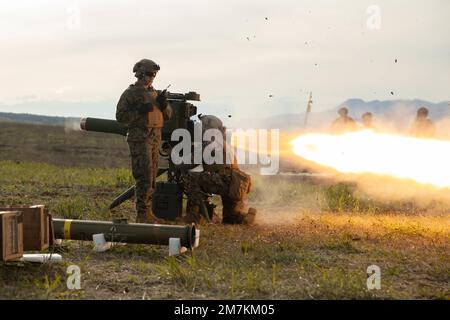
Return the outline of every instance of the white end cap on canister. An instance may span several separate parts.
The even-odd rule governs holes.
[[[93,236],[94,250],[97,252],[103,252],[111,248],[111,243],[107,242],[106,243],[105,237],[103,233],[100,234],[94,234]]]
[[[195,237],[194,248],[197,248],[199,245],[200,234],[200,230],[198,229],[196,229],[195,232]]]
[[[51,253],[53,254],[23,254],[21,260],[25,262],[41,263],[56,262],[61,262],[63,257],[59,254]]]
[[[181,242],[180,238],[169,238],[169,256],[179,255],[181,250]]]

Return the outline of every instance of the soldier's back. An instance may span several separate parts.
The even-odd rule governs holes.
[[[429,138],[433,137],[435,133],[435,126],[433,122],[429,119],[416,119],[413,123],[411,127],[410,132],[411,135],[416,137]]]
[[[356,127],[356,122],[350,117],[339,117],[333,121],[331,128],[331,132],[334,134],[339,134],[355,130],[357,126]]]

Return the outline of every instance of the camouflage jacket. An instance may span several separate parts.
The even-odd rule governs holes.
[[[410,135],[415,136],[413,137],[428,138],[432,138],[435,134],[435,126],[433,122],[429,119],[426,119],[416,118],[412,125],[410,129]]]
[[[331,126],[331,133],[335,134],[339,134],[350,131],[355,131],[357,128],[356,123],[353,119],[353,118],[346,116],[342,117],[340,117],[333,121],[332,125]]]
[[[142,86],[132,84],[122,94],[117,105],[116,114],[116,120],[128,127],[127,141],[142,141],[146,139],[151,128],[162,128],[164,120],[169,120],[172,115],[172,110],[169,104],[162,113],[156,99],[157,93],[153,87],[147,89]],[[145,104],[151,104],[153,108],[151,112],[143,114],[138,109]]]
[[[223,143],[218,142],[219,146],[222,151],[222,163],[215,163],[209,164],[205,163],[205,159],[203,159],[203,167],[204,171],[230,173],[232,169],[239,169],[236,157],[231,146],[225,141],[221,142]],[[205,148],[209,143],[204,143],[203,152]],[[220,161],[220,156],[219,159]]]

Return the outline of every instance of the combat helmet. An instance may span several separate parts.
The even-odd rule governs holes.
[[[422,107],[417,110],[417,116],[422,117],[427,117],[429,113],[429,112],[428,108],[424,107]]]
[[[373,114],[370,112],[366,112],[362,115],[362,119],[371,119],[373,118]]]
[[[341,116],[347,116],[348,114],[348,108],[346,107],[342,107],[338,110],[338,114]]]
[[[202,124],[202,130],[203,132],[209,129],[217,129],[223,133],[225,132],[225,127],[223,126],[223,122],[217,117],[213,115],[207,115],[199,114],[198,117]]]
[[[160,66],[153,61],[148,59],[142,59],[135,64],[133,68],[133,72],[134,72],[136,77],[139,78],[144,75],[151,73],[154,73],[160,70]]]

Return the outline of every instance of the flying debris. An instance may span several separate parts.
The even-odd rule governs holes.
[[[399,60],[395,59],[395,63],[397,63],[397,61]]]
[[[392,95],[394,95],[394,92],[392,91],[389,93]]]
[[[268,17],[265,17],[265,20],[268,21]]]
[[[269,94],[269,97],[272,98],[274,96],[271,94]]]

